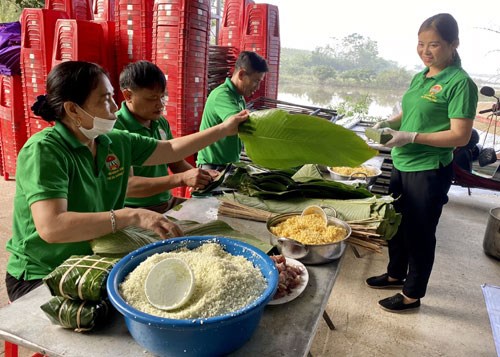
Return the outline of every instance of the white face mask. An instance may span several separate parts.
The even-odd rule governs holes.
[[[98,117],[91,115],[82,108],[78,106],[81,110],[89,116],[93,118],[93,129],[87,129],[80,126],[79,129],[87,138],[91,140],[96,138],[97,136],[108,133],[113,129],[116,119],[112,120]]]

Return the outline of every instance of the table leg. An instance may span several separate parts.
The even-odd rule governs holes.
[[[361,258],[361,256],[359,252],[355,246],[351,244],[350,243],[350,247],[351,247],[356,258]]]
[[[325,321],[330,330],[335,330],[335,327],[332,321],[326,311],[324,311],[323,314],[323,318]]]
[[[4,342],[5,357],[18,357],[18,345],[15,344],[7,341]]]

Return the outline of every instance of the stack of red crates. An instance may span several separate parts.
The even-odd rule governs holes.
[[[61,11],[66,13],[68,18],[72,19],[83,20],[93,20],[92,4],[92,0],[46,0],[45,5],[45,9]]]
[[[119,86],[116,60],[115,51],[116,37],[115,14],[115,0],[94,0],[93,10],[94,22],[99,23],[103,30],[105,58],[102,64],[109,74],[113,86],[115,90],[115,94],[121,98]]]
[[[247,6],[254,4],[254,0],[226,0],[224,3],[222,18],[220,25],[218,37],[218,45],[223,46],[234,46],[232,47],[240,48],[243,32],[242,24],[244,23]]]
[[[156,0],[154,7],[153,36],[153,62],[160,67],[166,76],[168,99],[165,106],[166,116],[171,128],[174,137],[184,136],[198,131],[206,99],[208,82],[208,55],[210,35],[210,0]],[[174,195],[186,197],[187,193],[186,188],[180,188],[173,191]],[[186,159],[194,165],[194,156]]]
[[[245,28],[241,44],[241,50],[253,51],[256,52],[266,59],[269,67],[269,71],[259,89],[250,99],[255,99],[262,96],[270,98],[277,99],[279,74],[280,52],[279,10],[277,6],[266,4],[254,4],[247,7],[245,21]]]
[[[27,134],[24,117],[23,89],[22,86],[21,76],[17,75],[8,76],[6,75],[0,75],[0,117],[1,139],[2,170],[2,174],[6,180],[15,177],[17,156],[19,151],[27,140]]]
[[[97,22],[69,19],[59,19],[56,23],[55,28],[54,43],[52,61],[52,68],[64,61],[79,60],[97,63],[108,70],[107,55],[109,48],[108,44],[104,41],[103,27]]]
[[[103,21],[110,21],[115,22],[115,0],[95,0],[93,4],[93,16],[94,20]]]
[[[43,9],[24,8],[22,12],[21,17],[21,56],[20,56],[25,110],[24,117],[26,121],[27,131],[28,137],[48,126],[49,124],[39,117],[34,115],[31,109],[32,104],[36,101],[37,96],[45,94],[46,79],[51,67],[54,38],[55,22],[61,18],[67,18],[67,14],[62,11]]]
[[[152,53],[153,13],[153,0],[118,0],[115,6],[116,49],[117,63],[117,72],[119,73],[128,63],[140,60],[151,60]]]

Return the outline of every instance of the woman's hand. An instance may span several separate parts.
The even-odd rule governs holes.
[[[400,147],[406,145],[410,143],[413,143],[417,134],[416,132],[397,131],[389,128],[385,128],[384,133],[389,134],[393,137],[384,145],[391,148],[394,147]]]
[[[161,214],[156,212],[138,208],[136,211],[137,216],[139,219],[138,226],[142,228],[149,229],[153,231],[159,235],[162,239],[166,239],[176,237],[183,236],[184,234],[180,227],[176,224],[169,220]]]
[[[238,132],[238,125],[248,119],[249,113],[249,111],[245,109],[238,113],[231,116],[222,123],[221,125],[223,125],[226,133],[226,136],[236,135]]]

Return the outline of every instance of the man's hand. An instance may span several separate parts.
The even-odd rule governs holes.
[[[196,190],[205,188],[209,184],[213,181],[213,179],[220,173],[215,170],[206,170],[199,168],[195,168],[188,170],[181,173],[182,177],[183,184],[192,188]]]
[[[393,138],[384,145],[391,148],[394,147],[400,147],[414,142],[417,133],[415,132],[397,131],[389,128],[385,128],[384,130],[384,134],[390,134]]]

